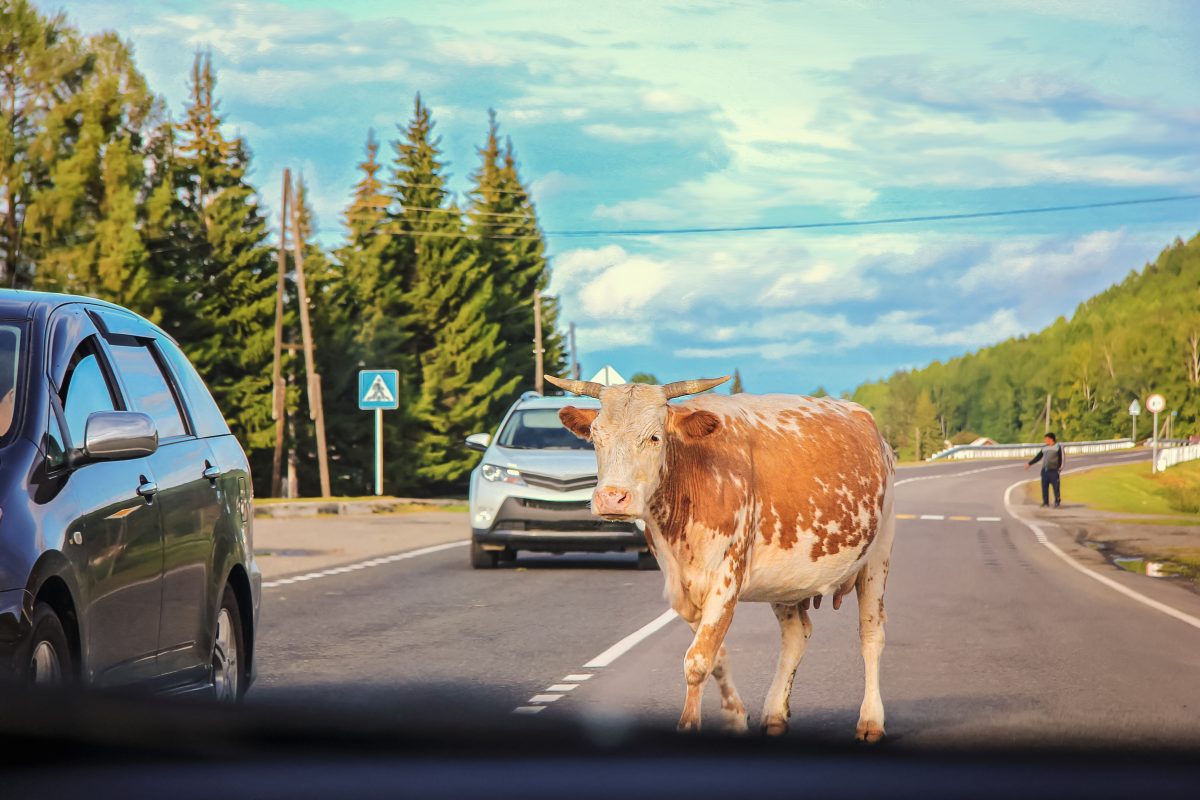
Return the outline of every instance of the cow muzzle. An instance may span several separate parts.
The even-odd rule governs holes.
[[[594,491],[592,503],[594,514],[611,519],[629,519],[632,515],[632,490],[611,486],[601,486]]]

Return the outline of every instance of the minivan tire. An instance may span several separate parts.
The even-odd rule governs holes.
[[[659,570],[659,565],[654,554],[648,550],[640,550],[637,555],[637,569],[641,571],[654,571]]]
[[[55,686],[73,683],[76,674],[71,647],[60,619],[52,607],[40,601],[34,608],[28,643],[23,660],[24,678],[27,684],[33,686]]]
[[[217,616],[213,639],[212,664],[214,697],[218,702],[235,703],[242,701],[246,691],[247,665],[247,653],[239,603],[232,585],[226,584]]]

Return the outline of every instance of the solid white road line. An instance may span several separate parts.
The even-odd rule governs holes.
[[[905,478],[895,481],[894,485],[898,486],[913,482],[920,481],[938,479],[957,478],[1000,469],[1011,469],[1017,466],[1020,466],[1020,462],[1010,462],[1005,464],[960,472],[950,473],[941,473],[934,475],[930,475]]]
[[[674,610],[668,610],[633,633],[625,637],[588,662],[584,664],[584,668],[603,668],[608,666],[643,640],[659,630],[678,616]]]
[[[327,569],[320,571],[263,582],[261,587],[265,589],[346,573],[353,570],[358,570],[417,557],[467,545],[470,540],[461,540],[453,542],[426,547],[394,554],[369,560]]]
[[[1200,618],[1179,610],[1171,606],[1142,594],[1080,563],[1048,539],[1037,521],[1025,517],[1017,512],[1011,501],[1012,492],[1019,486],[1033,481],[1023,480],[1009,486],[1004,495],[1004,502],[1009,514],[1026,526],[1033,532],[1037,541],[1074,569],[1110,588],[1134,600],[1200,630]],[[1062,474],[1085,471],[1096,467],[1090,466],[1085,468],[1070,470]]]

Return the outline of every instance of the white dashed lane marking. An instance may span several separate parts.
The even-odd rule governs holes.
[[[636,645],[662,628],[678,616],[673,610],[668,610],[583,665],[587,669],[601,669],[610,665]],[[562,680],[547,687],[543,693],[536,694],[528,700],[526,705],[519,706],[513,709],[513,713],[525,715],[538,713],[547,704],[555,702],[577,687],[582,682],[590,679],[596,673],[573,673],[565,676]]]
[[[348,565],[263,582],[262,588],[267,589],[342,574],[349,572],[396,562],[467,545],[469,540],[462,540],[394,554]]]

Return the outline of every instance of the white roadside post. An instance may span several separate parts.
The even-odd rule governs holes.
[[[375,471],[374,492],[377,497],[383,495],[383,411],[399,409],[398,371],[382,369],[369,370],[365,369],[359,371],[359,408],[363,410],[373,410],[375,417]]]
[[[1146,403],[1146,407],[1153,415],[1152,461],[1152,473],[1157,473],[1158,442],[1159,438],[1158,431],[1158,414],[1165,409],[1165,400],[1162,395],[1156,393],[1148,397]]]

